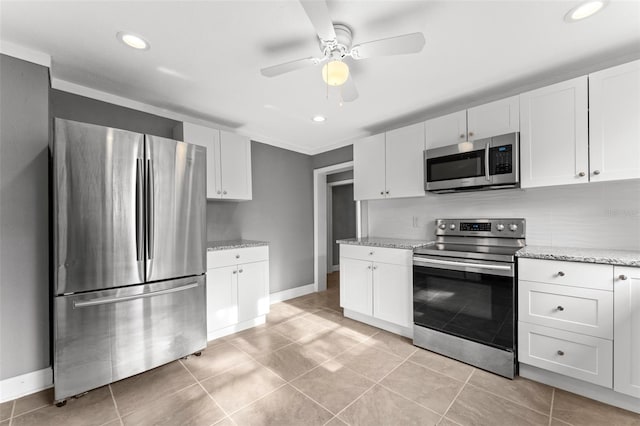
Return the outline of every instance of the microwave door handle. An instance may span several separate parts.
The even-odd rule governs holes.
[[[488,141],[485,146],[485,179],[490,182],[492,181],[490,174],[489,162],[490,146],[490,141]]]

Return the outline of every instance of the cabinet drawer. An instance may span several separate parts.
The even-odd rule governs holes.
[[[353,259],[401,265],[412,265],[412,259],[413,251],[405,249],[398,249],[378,247],[361,246],[346,244],[340,244],[340,256]]]
[[[555,284],[612,291],[613,289],[613,267],[609,265],[547,260],[529,259],[518,259],[518,264],[519,270],[518,275],[520,280],[532,281]]]
[[[520,280],[519,285],[519,302],[518,311],[520,320],[526,322],[607,339],[613,339],[613,293],[608,291],[579,288]]]
[[[609,388],[612,388],[613,360],[613,350],[612,341],[523,322],[518,322],[518,340],[519,344],[518,355],[518,361]]]
[[[261,246],[257,247],[250,247],[246,248],[222,250],[208,251],[207,254],[207,269],[261,261],[268,260],[268,246]]]

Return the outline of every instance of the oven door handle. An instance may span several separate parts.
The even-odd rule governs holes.
[[[452,261],[444,260],[430,259],[418,258],[414,257],[413,260],[414,265],[417,264],[427,265],[432,264],[439,265],[443,265],[455,267],[471,267],[481,269],[503,271],[512,271],[512,265],[499,265],[483,264],[464,262]]]

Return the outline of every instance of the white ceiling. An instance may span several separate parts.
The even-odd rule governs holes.
[[[328,8],[334,22],[347,24],[353,29],[354,44],[419,31],[426,36],[426,46],[420,54],[362,60],[352,66],[352,73],[361,97],[340,107],[335,97],[328,98],[318,67],[270,78],[263,77],[258,70],[263,67],[320,54],[315,31],[298,1],[41,1],[0,1],[0,39],[52,56],[52,77],[232,128],[258,140],[312,154],[342,145],[352,139],[460,107],[489,100],[544,80],[553,81],[586,68],[640,56],[640,1],[612,1],[601,13],[578,23],[565,24],[563,17],[578,1],[356,1],[328,0]],[[134,51],[117,42],[115,34],[123,30],[143,35],[152,44],[149,51]],[[328,117],[324,124],[315,124],[309,119],[317,113]]]

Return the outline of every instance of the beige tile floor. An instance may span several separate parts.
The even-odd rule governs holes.
[[[0,426],[39,425],[326,425],[551,425],[556,426],[577,425],[640,425],[640,416],[569,393],[521,378],[511,381],[413,346],[408,340],[343,317],[340,308],[336,274],[331,274],[327,291],[273,305],[266,325],[210,342],[201,357],[192,356],[90,392],[60,408],[51,405],[52,391],[48,390],[0,405]]]

